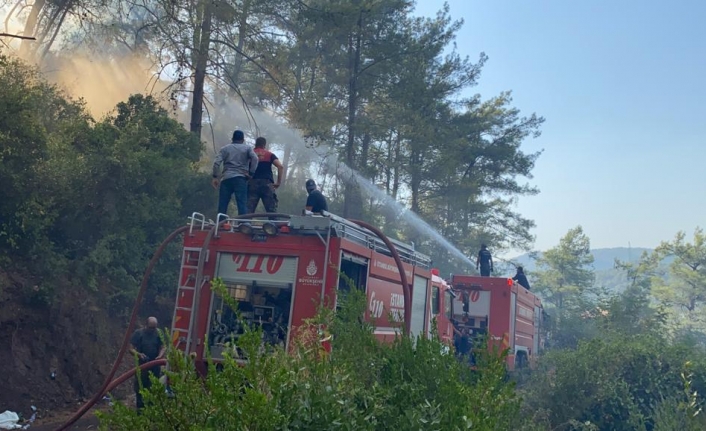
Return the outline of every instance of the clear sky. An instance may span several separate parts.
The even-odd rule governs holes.
[[[540,138],[524,143],[525,151],[545,150],[537,163],[531,183],[541,188],[538,196],[521,198],[517,210],[537,223],[535,248],[542,250],[554,246],[567,230],[580,224],[590,238],[593,248],[628,246],[653,247],[683,230],[689,239],[697,226],[706,227],[706,1],[606,0],[449,0],[451,16],[466,21],[457,38],[458,51],[475,59],[481,51],[490,56],[478,86],[468,92],[488,98],[505,90],[513,90],[514,105],[527,114],[534,112],[546,118]],[[418,0],[416,13],[432,17],[444,4],[439,0]]]

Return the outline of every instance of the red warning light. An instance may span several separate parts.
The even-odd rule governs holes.
[[[513,279],[509,278],[507,280],[507,285],[511,287],[514,283]]]
[[[431,274],[437,276],[439,276],[440,273],[439,270],[440,269],[434,268],[431,269]]]

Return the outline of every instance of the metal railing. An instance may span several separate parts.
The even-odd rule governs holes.
[[[285,226],[290,228],[291,233],[303,235],[321,235],[330,231],[332,237],[344,238],[364,246],[376,252],[391,257],[391,252],[382,240],[372,232],[346,219],[324,211],[322,215],[312,215],[292,216],[288,219],[268,219],[266,215],[261,218],[254,218],[240,219],[236,217],[231,217],[226,214],[218,214],[217,219],[223,222],[216,227],[215,237],[222,231],[233,232],[243,231],[243,224],[253,233],[263,232],[263,226],[268,223],[274,224],[280,229]],[[416,251],[413,244],[407,244],[397,240],[389,239],[394,245],[402,261],[418,267],[429,269],[431,265],[431,257]],[[189,217],[190,235],[195,230],[207,230],[218,224],[212,220],[207,220],[203,214],[195,212]]]

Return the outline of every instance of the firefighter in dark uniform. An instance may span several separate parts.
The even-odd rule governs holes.
[[[327,201],[324,195],[317,189],[317,185],[313,179],[308,179],[305,184],[306,189],[308,193],[306,204],[306,210],[315,213],[320,213],[323,211],[328,211]]]
[[[522,266],[518,266],[516,274],[513,278],[513,280],[517,281],[518,285],[519,284],[528,290],[530,290],[530,285],[527,278],[525,274]]]
[[[256,139],[254,151],[258,158],[258,162],[256,170],[253,176],[248,182],[248,195],[247,208],[249,213],[254,213],[260,200],[262,200],[266,212],[273,213],[277,211],[278,202],[276,192],[283,180],[284,168],[276,155],[266,149],[266,140],[263,136]],[[272,166],[277,167],[277,181],[275,182],[273,177]]]
[[[492,256],[490,252],[487,248],[486,244],[482,244],[480,249],[478,255],[476,263],[476,270],[480,269],[480,274],[485,277],[489,277],[491,272],[493,272],[493,265]]]

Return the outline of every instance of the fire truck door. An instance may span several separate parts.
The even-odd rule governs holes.
[[[427,284],[428,280],[415,274],[414,279],[412,294],[411,321],[411,336],[415,338],[423,333],[425,326],[425,315],[427,303]]]
[[[534,331],[533,348],[532,352],[535,356],[539,353],[540,343],[540,334],[541,318],[541,314],[542,310],[538,307],[534,306]]]

